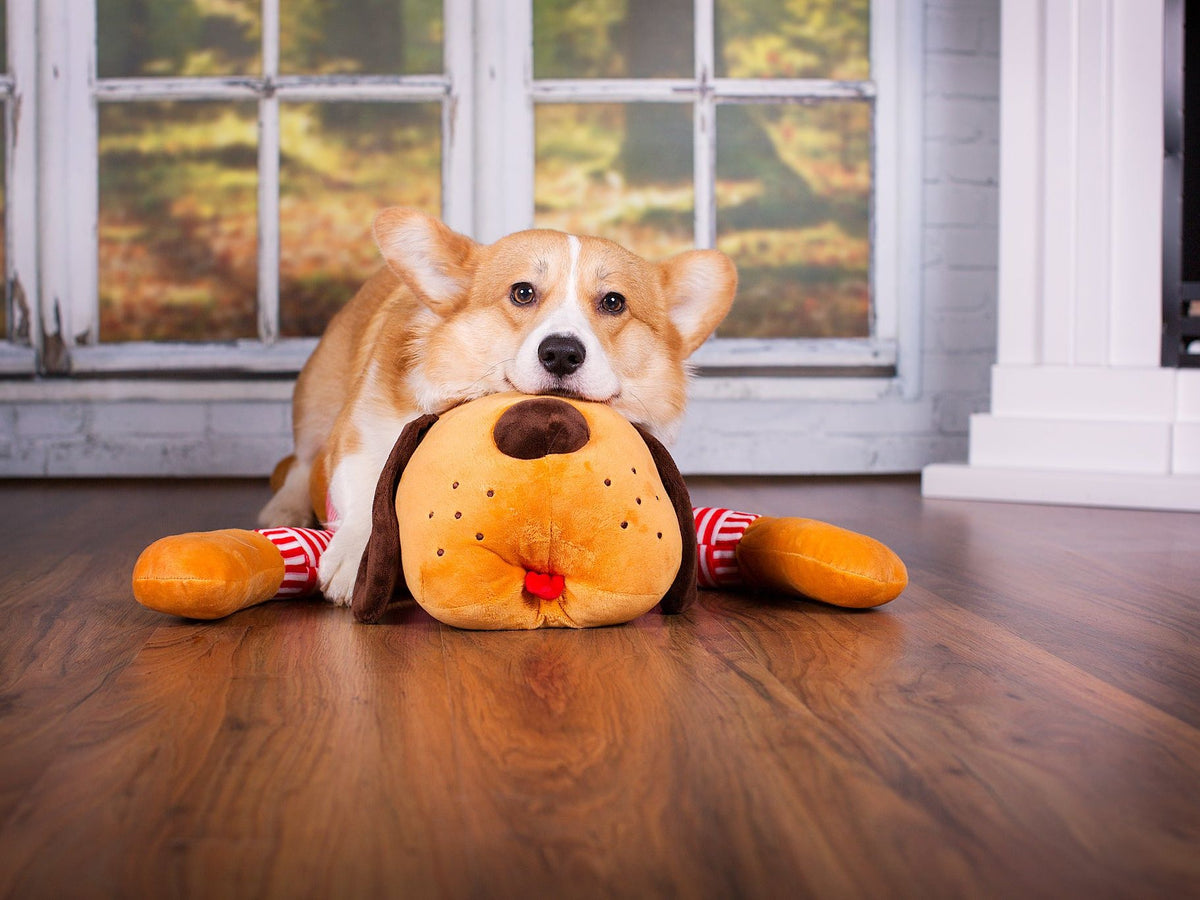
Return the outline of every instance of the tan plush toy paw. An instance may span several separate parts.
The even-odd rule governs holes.
[[[750,524],[734,550],[743,581],[749,586],[797,594],[840,607],[863,608],[879,606],[897,597],[908,584],[906,566],[891,549],[875,539],[820,521],[801,518],[773,518],[763,516]]]
[[[907,572],[901,559],[885,545],[870,537],[817,520],[790,517],[776,518],[719,508],[700,507],[693,510],[697,537],[699,586],[703,588],[739,589],[746,587],[789,594],[841,607],[862,608],[877,606],[896,598],[907,585]]]
[[[134,597],[143,605],[161,612],[201,619],[216,619],[272,598],[282,582],[285,568],[280,553],[271,541],[255,532],[236,528],[211,532],[175,535],[163,538],[146,548],[135,565],[133,579]]]
[[[320,552],[328,545],[330,534],[317,529],[277,528],[255,531],[236,529],[181,534],[161,538],[145,549],[136,561],[131,582],[135,599],[144,606],[160,612],[196,619],[215,619],[269,600],[300,597],[315,593]]]

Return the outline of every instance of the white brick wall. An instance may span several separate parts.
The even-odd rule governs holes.
[[[920,396],[849,402],[708,400],[704,416],[691,416],[675,453],[683,471],[847,472],[918,471],[927,463],[967,459],[967,416],[988,409],[989,369],[995,358],[999,99],[999,0],[927,0],[925,25],[923,335]],[[79,475],[263,475],[291,448],[287,386],[250,382],[239,385],[192,386],[183,402],[166,387],[155,397],[118,401],[94,399],[61,384],[49,385],[43,395],[0,382],[0,476]],[[728,421],[770,427],[775,437],[768,443],[752,431],[715,426],[728,412]]]
[[[930,0],[926,3],[925,86],[925,229],[924,316],[925,390],[933,399],[932,429],[948,442],[932,447],[931,461],[965,458],[968,415],[988,409],[989,369],[995,358],[998,236],[999,110],[999,56],[1000,0]]]

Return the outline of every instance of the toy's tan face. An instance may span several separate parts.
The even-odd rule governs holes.
[[[683,546],[680,523],[646,443],[624,419],[603,405],[552,398],[505,394],[474,401],[443,416],[413,454],[395,495],[404,573],[408,586],[423,607],[441,621],[464,628],[519,629],[549,626],[578,627],[623,623],[649,610],[667,593],[680,567]]]

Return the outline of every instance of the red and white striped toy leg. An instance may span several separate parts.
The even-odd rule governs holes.
[[[736,557],[736,548],[749,525],[757,519],[759,515],[718,508],[694,507],[693,511],[698,547],[698,587],[711,589],[742,586],[743,582]]]
[[[285,566],[285,574],[280,588],[272,599],[292,599],[304,597],[316,592],[318,584],[318,569],[321,557],[332,538],[332,533],[324,530],[304,528],[280,527],[282,528],[259,529],[258,533],[269,539],[280,550]]]

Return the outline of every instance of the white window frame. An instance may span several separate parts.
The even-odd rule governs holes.
[[[278,74],[278,0],[263,0],[262,74],[257,77],[161,78],[97,78],[95,16],[79,14],[79,0],[8,0],[11,77],[2,90],[22,97],[5,107],[22,122],[8,128],[8,222],[40,222],[38,229],[8,227],[10,280],[24,292],[32,312],[29,345],[0,347],[0,372],[35,371],[52,374],[188,372],[294,374],[312,350],[316,340],[278,337],[279,100],[376,100],[441,102],[443,217],[450,226],[486,241],[533,224],[535,102],[596,101],[686,102],[695,105],[695,244],[713,247],[716,235],[714,119],[719,99],[783,101],[799,95],[871,99],[875,107],[872,218],[872,336],[864,339],[715,339],[693,357],[704,374],[692,394],[703,399],[785,399],[793,397],[857,401],[888,396],[912,399],[920,395],[920,267],[922,163],[922,0],[873,0],[871,7],[871,81],[850,83],[813,80],[750,80],[714,78],[713,0],[695,0],[695,72],[691,79],[534,80],[531,0],[445,0],[444,73],[433,76],[282,76]],[[258,339],[207,343],[98,343],[97,237],[98,103],[165,99],[257,100],[260,133],[259,160]]]

